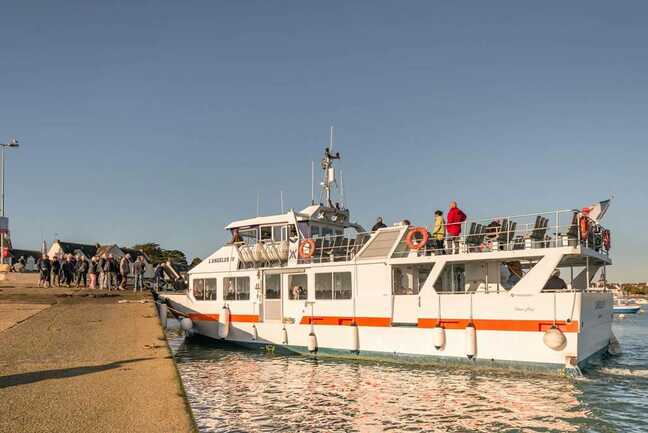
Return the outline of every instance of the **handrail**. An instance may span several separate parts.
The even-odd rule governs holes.
[[[602,243],[602,234],[604,227],[589,218],[590,230],[586,239],[581,239],[581,231],[579,225],[579,219],[583,214],[577,209],[551,211],[480,219],[468,219],[460,224],[462,233],[456,238],[444,234],[443,246],[433,245],[431,236],[428,244],[417,250],[411,250],[405,243],[405,234],[398,241],[392,257],[409,257],[413,253],[419,255],[469,253],[476,253],[496,251],[583,245],[608,254]],[[351,262],[367,242],[376,235],[372,232],[356,232],[340,235],[315,236],[316,245],[313,257],[306,259],[299,259],[299,263]],[[268,266],[285,265],[284,262],[273,261],[268,258],[260,260],[251,253],[255,246],[236,244],[239,249],[247,249],[248,254],[240,255],[248,266]],[[257,241],[270,249],[277,249],[274,241]],[[431,234],[433,230],[433,225],[423,226]],[[565,213],[568,217],[560,220]]]

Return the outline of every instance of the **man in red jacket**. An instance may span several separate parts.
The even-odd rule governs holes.
[[[453,201],[450,204],[450,208],[447,214],[446,230],[449,237],[449,245],[453,254],[457,254],[459,251],[459,238],[461,234],[461,228],[462,224],[466,219],[466,215],[457,206],[457,202]]]

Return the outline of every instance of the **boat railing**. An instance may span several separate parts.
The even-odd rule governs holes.
[[[479,219],[468,219],[460,224],[460,233],[456,236],[449,234],[454,231],[446,223],[444,232],[435,232],[435,226],[420,226],[428,232],[426,237],[422,232],[413,234],[408,242],[408,237],[404,235],[395,251],[393,257],[407,257],[412,254],[425,255],[472,253],[519,250],[541,248],[551,248],[582,245],[607,255],[610,248],[610,232],[579,210],[558,210],[547,212]]]
[[[557,211],[479,219],[469,219],[460,224],[460,234],[454,237],[448,233],[448,227],[441,233],[435,233],[434,226],[417,225],[409,225],[409,230],[405,230],[391,257],[400,258],[416,256],[477,253],[574,246],[582,245],[607,255],[610,249],[609,232],[602,226],[578,210],[559,210]],[[297,263],[304,264],[352,261],[367,242],[375,236],[375,232],[366,232],[340,235],[330,235],[313,237],[306,254],[297,254]],[[284,266],[288,264],[290,254],[288,241],[259,241],[252,245],[239,244],[238,249],[244,267]],[[585,218],[587,231],[581,227],[581,218]],[[304,242],[312,239],[303,239],[299,242]]]

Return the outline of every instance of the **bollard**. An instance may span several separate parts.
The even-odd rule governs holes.
[[[159,305],[159,309],[160,321],[163,328],[164,329],[166,329],[167,325],[167,321],[168,307],[166,304],[162,303],[160,304]]]

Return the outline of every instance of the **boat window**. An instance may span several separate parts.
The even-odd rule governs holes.
[[[239,233],[243,239],[247,244],[252,244],[256,243],[257,239],[257,228],[253,229],[240,230]]]
[[[273,226],[273,240],[275,241],[279,241],[286,240],[286,227],[284,226]]]
[[[204,298],[204,280],[202,279],[194,279],[193,282],[193,294],[195,299],[199,300],[203,300]]]
[[[288,234],[291,239],[296,238],[297,236],[297,230],[295,226],[295,225],[292,224],[288,226]]]
[[[306,274],[290,274],[288,277],[288,285],[289,291],[288,295],[290,300],[307,300],[307,295],[308,287]]]
[[[352,295],[352,291],[351,272],[337,272],[333,274],[334,276],[334,299],[351,299]]]
[[[249,277],[231,277],[223,279],[223,283],[224,295],[226,300],[249,300],[250,296],[250,281]]]
[[[465,264],[455,264],[451,263],[446,265],[441,274],[435,283],[434,287],[437,292],[465,292]]]
[[[264,226],[260,227],[260,240],[264,241],[271,240],[272,240],[272,227],[270,226]]]
[[[431,264],[426,264],[423,265],[394,266],[392,270],[392,293],[395,295],[418,295],[428,276],[432,268]]]
[[[317,226],[311,226],[311,236],[312,238],[319,237],[320,235],[320,228]]]
[[[217,298],[217,279],[215,278],[207,278],[205,280],[204,295],[204,299],[207,300],[216,300]]]
[[[324,300],[327,299],[351,299],[352,295],[352,283],[351,272],[337,272],[333,273],[321,273],[315,274],[315,298]]]
[[[274,274],[272,275],[265,275],[265,299],[280,299],[281,295],[281,274]]]
[[[329,228],[322,228],[321,232],[322,236],[322,237],[331,236],[333,235],[333,230]]]

